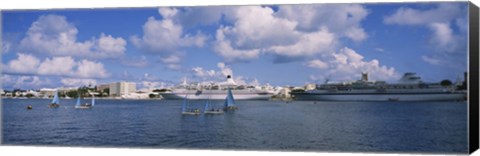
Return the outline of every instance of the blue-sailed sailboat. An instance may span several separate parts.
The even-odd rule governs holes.
[[[92,97],[92,102],[91,104],[85,103],[86,104],[81,104],[81,100],[80,102],[81,97],[79,93],[77,99],[77,102],[75,106],[76,109],[89,109],[93,107],[95,103],[94,95],[92,94],[91,93]]]
[[[50,105],[49,103],[49,107],[52,108],[57,108],[61,105],[59,105],[60,103],[58,94],[58,90],[56,90],[55,93],[54,97],[51,103]]]
[[[205,104],[204,113],[204,114],[208,115],[206,114],[222,114],[225,112],[221,109],[216,109],[212,107],[211,109],[210,106],[210,99],[208,99]]]
[[[182,104],[182,114],[185,115],[199,115],[201,113],[199,109],[188,109],[187,111],[187,106],[188,104],[187,99],[187,95],[186,95]]]
[[[229,110],[234,110],[238,109],[235,103],[235,99],[234,101],[233,95],[230,88],[228,89],[228,93],[225,101],[224,108],[227,112]]]

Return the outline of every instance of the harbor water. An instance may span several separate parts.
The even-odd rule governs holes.
[[[238,110],[220,115],[210,115],[188,116],[181,115],[182,100],[113,100],[97,99],[94,109],[74,109],[75,100],[62,99],[60,108],[52,109],[48,107],[50,99],[2,99],[2,144],[11,145],[108,147],[128,147],[178,149],[204,149],[300,151],[382,152],[433,153],[464,153],[468,152],[467,141],[467,102],[323,102],[295,101],[288,103],[280,101],[237,101]],[[205,101],[191,101],[189,106],[203,109]],[[211,105],[220,107],[224,101],[213,101]],[[34,109],[26,110],[27,105],[32,105]]]

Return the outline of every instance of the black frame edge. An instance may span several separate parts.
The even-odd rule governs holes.
[[[468,101],[469,99],[468,108],[469,114],[468,118],[469,122],[468,133],[469,152],[470,154],[476,151],[479,147],[479,9],[476,5],[469,1],[469,74],[469,78],[468,82],[469,86],[469,91],[468,89],[469,94]]]

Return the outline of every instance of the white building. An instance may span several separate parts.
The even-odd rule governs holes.
[[[304,87],[305,90],[315,90],[316,88],[316,84],[306,84]]]
[[[101,85],[97,85],[96,88],[97,86],[96,91],[101,92],[102,92],[106,89],[109,89],[110,88],[110,84],[99,84]]]
[[[127,95],[131,93],[135,93],[136,91],[136,84],[132,82],[115,82],[117,83],[113,83],[109,84],[109,95],[112,96],[117,97]]]
[[[47,98],[52,97],[53,97],[56,90],[57,89],[47,88],[42,88],[41,90],[40,88],[39,95],[39,96]]]

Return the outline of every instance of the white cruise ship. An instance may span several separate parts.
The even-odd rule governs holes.
[[[331,84],[327,83],[316,86],[314,90],[291,92],[295,100],[329,101],[449,101],[464,100],[466,97],[466,90],[461,91],[456,89],[454,85],[447,86],[443,86],[439,83],[425,83],[421,81],[421,78],[414,73],[405,73],[398,83],[394,84],[389,84],[383,81],[378,81],[374,82],[368,81],[368,77],[367,73],[362,73],[362,79],[354,82],[346,83],[335,83]]]
[[[237,85],[229,74],[226,82],[218,83],[205,83],[187,84],[185,80],[182,84],[169,91],[159,94],[165,99],[183,99],[185,98],[193,100],[204,100],[208,99],[213,100],[225,100],[227,95],[228,88],[230,88],[232,92],[233,96],[235,100],[269,100],[273,96],[274,92],[271,86],[266,86],[263,87],[255,86]]]

